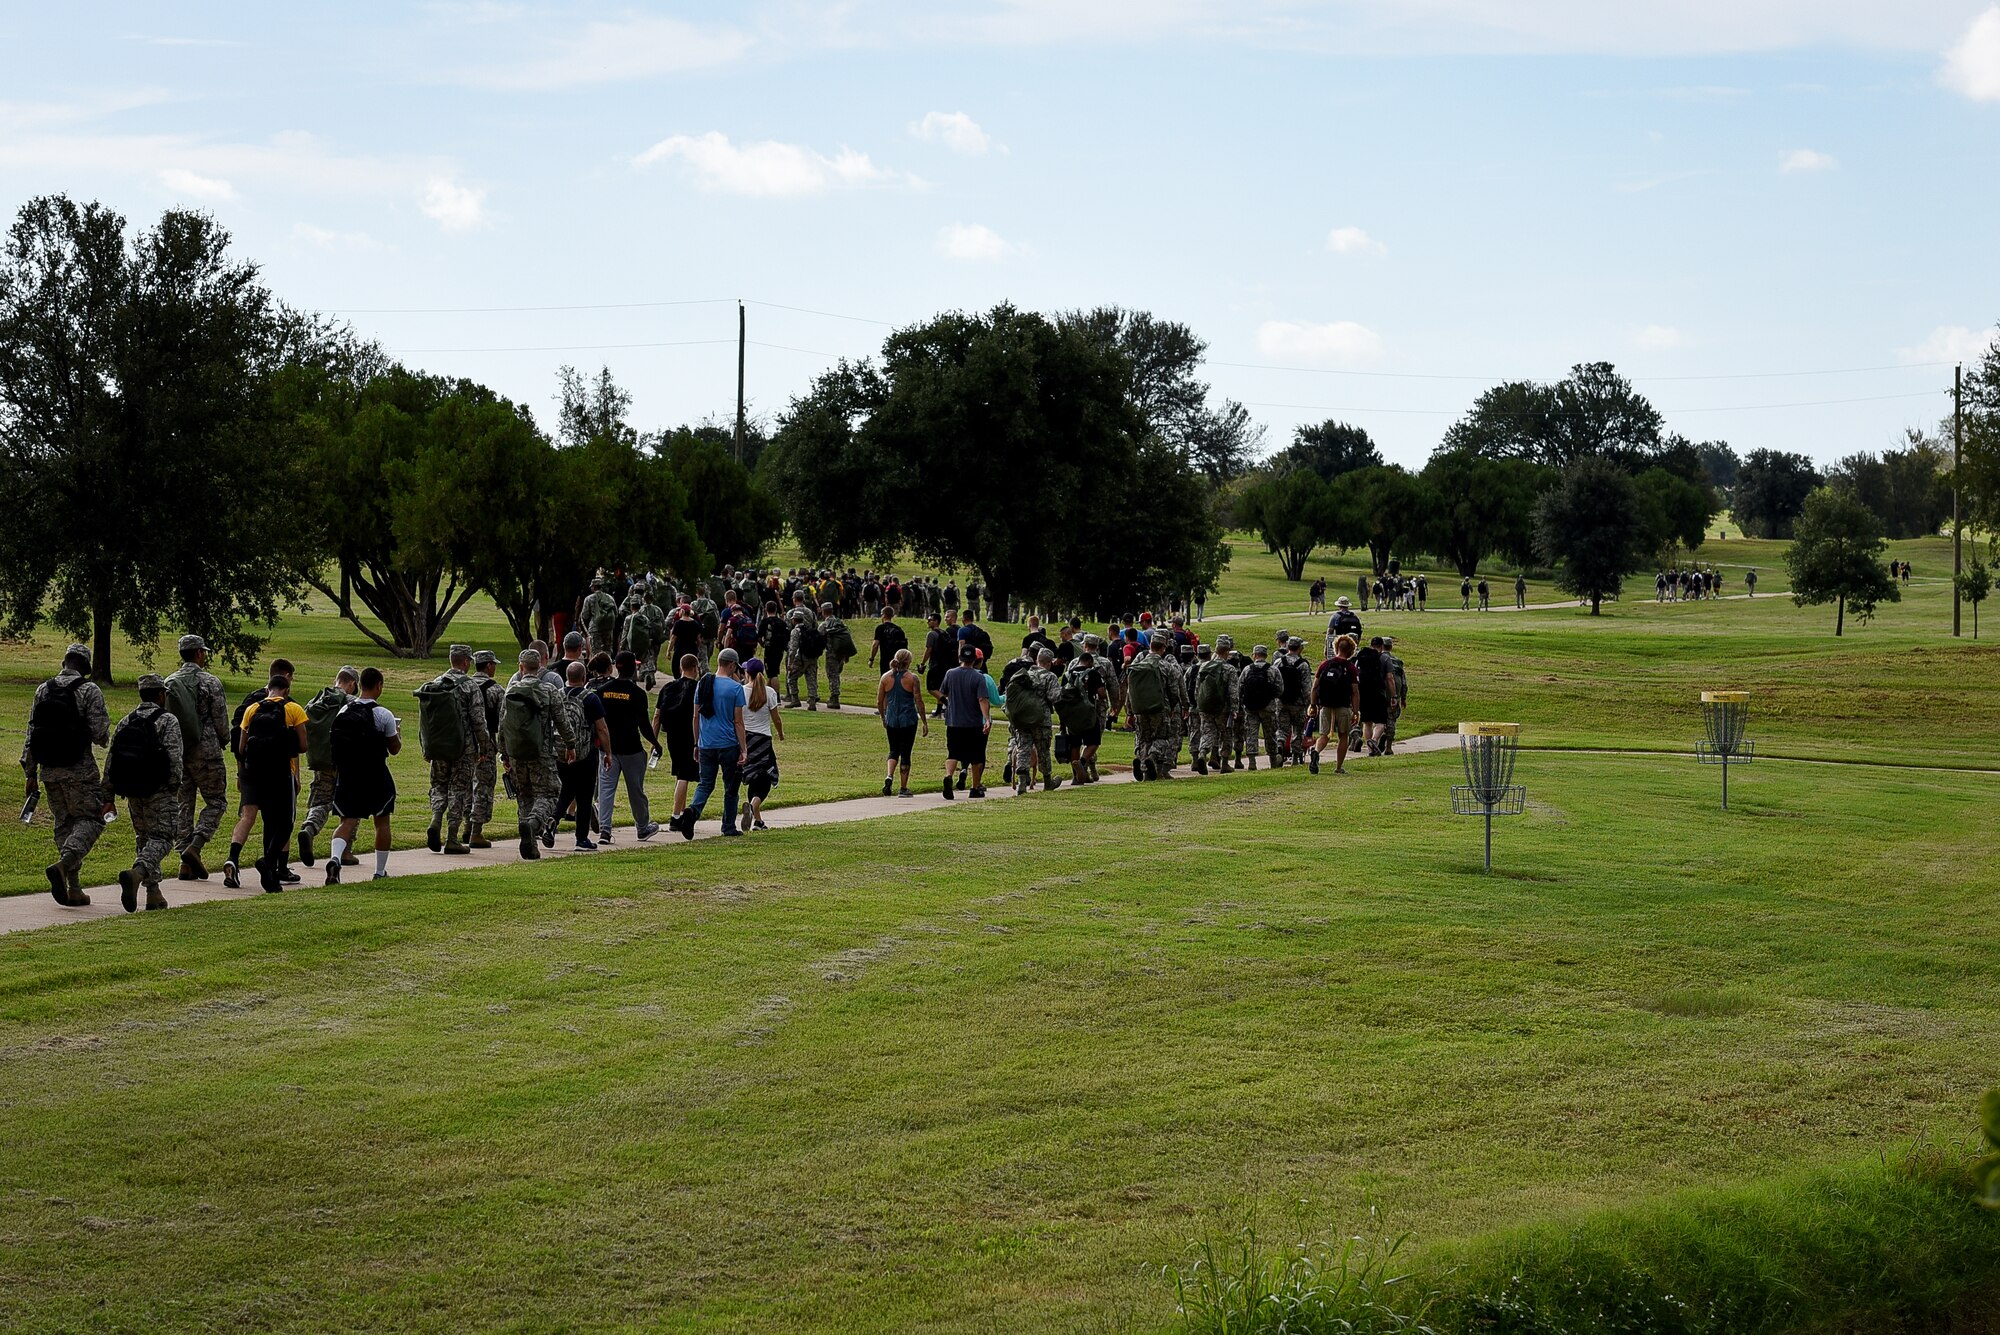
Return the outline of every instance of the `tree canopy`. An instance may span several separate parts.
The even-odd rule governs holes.
[[[1536,548],[1545,561],[1556,568],[1556,587],[1589,601],[1592,615],[1601,615],[1601,601],[1619,595],[1624,577],[1639,569],[1645,561],[1646,515],[1638,486],[1624,469],[1605,457],[1587,457],[1566,467],[1556,484],[1538,500],[1535,510]]]
[[[1823,486],[1810,493],[1795,524],[1793,541],[1785,556],[1794,604],[1801,607],[1836,602],[1836,636],[1843,634],[1845,614],[1851,607],[1860,621],[1869,621],[1880,603],[1900,601],[1900,589],[1881,558],[1885,546],[1880,519],[1847,490]]]
[[[1286,580],[1298,581],[1313,550],[1331,540],[1338,525],[1336,501],[1327,482],[1313,470],[1302,468],[1290,472],[1265,474],[1246,490],[1240,500],[1238,517],[1262,538],[1268,551],[1277,555]]]
[[[1365,468],[1381,466],[1385,461],[1365,428],[1329,418],[1319,423],[1301,425],[1295,429],[1293,443],[1265,460],[1264,468],[1275,475],[1303,469],[1310,471],[1329,483],[1344,474]]]
[[[1438,452],[1420,474],[1429,501],[1423,544],[1466,578],[1476,574],[1482,561],[1496,553],[1518,566],[1534,560],[1534,506],[1537,497],[1551,479],[1551,471],[1526,459],[1485,457],[1473,452]]]
[[[1731,512],[1737,524],[1748,537],[1785,538],[1792,536],[1793,526],[1809,494],[1820,484],[1819,474],[1811,459],[1804,455],[1759,448],[1750,452],[1739,467]]]
[[[1240,403],[1226,399],[1218,409],[1209,405],[1210,386],[1197,375],[1208,345],[1185,324],[1113,305],[1060,314],[1057,327],[1076,332],[1124,358],[1131,368],[1130,401],[1155,436],[1179,452],[1217,487],[1240,475],[1261,443],[1263,432]]]
[[[1879,456],[1872,452],[1856,452],[1841,459],[1827,474],[1827,484],[1846,490],[1882,520],[1886,537],[1904,539],[1936,534],[1951,514],[1950,447],[1919,430],[1908,430],[1902,448],[1887,450]]]
[[[1561,469],[1584,458],[1609,458],[1631,469],[1641,469],[1663,449],[1663,417],[1610,363],[1585,363],[1574,366],[1568,376],[1550,386],[1527,381],[1506,382],[1481,393],[1470,412],[1447,430],[1438,453],[1470,453],[1491,458],[1519,458]]]
[[[153,228],[128,237],[126,219],[105,207],[50,195],[23,205],[0,250],[0,482],[9,497],[8,521],[0,527],[0,617],[15,632],[30,629],[45,612],[60,629],[92,643],[94,674],[110,679],[113,626],[150,647],[167,627],[199,633],[233,666],[251,661],[281,607],[301,593],[312,556],[309,527],[301,522],[306,486],[289,446],[291,425],[275,399],[279,369],[324,331],[284,311],[259,280],[257,266],[230,258],[230,236],[203,214],[169,209]]]

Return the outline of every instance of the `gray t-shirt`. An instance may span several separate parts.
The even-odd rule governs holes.
[[[948,727],[980,727],[984,721],[980,704],[988,699],[986,675],[973,668],[960,666],[947,671],[943,685],[945,700],[945,722]]]

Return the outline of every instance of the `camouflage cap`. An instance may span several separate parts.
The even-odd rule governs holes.
[[[1304,641],[1298,637],[1290,637],[1285,646],[1290,649],[1298,649],[1303,647]]]
[[[497,665],[498,657],[493,651],[485,650],[479,650],[472,655],[475,666],[486,666]]]
[[[80,659],[86,667],[90,666],[92,659],[91,653],[88,647],[82,644],[72,643],[65,649],[64,656],[65,661],[73,658]]]
[[[448,648],[448,657],[452,659],[471,656],[473,652],[469,645],[454,643]]]
[[[1210,645],[1203,643],[1195,647],[1196,656],[1200,658],[1207,658],[1211,656],[1212,650]]]
[[[208,647],[203,637],[197,634],[190,633],[180,636],[177,645],[178,652],[183,655],[199,651],[206,651]]]
[[[164,691],[166,687],[165,679],[155,673],[148,673],[140,676],[136,684],[137,691],[142,694],[146,692],[155,690]]]
[[[1172,636],[1166,631],[1154,631],[1151,635],[1148,642],[1150,648],[1157,652],[1166,648],[1171,644]]]
[[[1215,646],[1217,650],[1228,650],[1234,648],[1234,641],[1231,635],[1224,633],[1217,636]]]
[[[535,668],[540,666],[542,662],[542,655],[538,650],[530,648],[520,651],[517,661],[520,666],[527,668]]]
[[[1268,647],[1262,644],[1258,644],[1254,646],[1252,653],[1253,658],[1260,658],[1267,657],[1269,652]]]

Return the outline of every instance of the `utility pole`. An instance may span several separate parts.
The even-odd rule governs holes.
[[[1962,601],[1959,583],[1962,572],[1962,521],[1961,496],[1962,400],[1962,363],[1954,369],[1953,456],[1953,574],[1953,636],[1961,636]]]
[[[747,343],[747,319],[744,305],[739,299],[739,331],[737,408],[734,437],[735,460],[740,466],[743,462],[745,435],[745,354]]]

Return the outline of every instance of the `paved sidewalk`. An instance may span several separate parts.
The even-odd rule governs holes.
[[[764,818],[771,830],[879,819],[946,807],[962,810],[1017,796],[1011,787],[991,786],[985,799],[973,800],[962,796],[947,804],[939,775],[908,799],[880,796],[769,809]],[[86,888],[92,904],[76,908],[58,906],[46,892],[0,898],[0,934],[124,916],[117,884]],[[400,879],[522,862],[512,825],[505,827],[510,836],[489,849],[458,856],[435,855],[422,847],[392,850],[389,859],[389,877]],[[172,907],[224,900],[260,898],[253,869],[245,866],[245,889],[224,889],[218,861],[208,882],[164,881],[163,890]],[[609,851],[644,849],[656,855],[690,842],[664,828],[648,842],[638,842],[631,826],[616,827]],[[1435,733],[1398,741],[1398,754],[1416,754],[1456,746],[1454,734]],[[343,868],[342,887],[372,887],[374,854],[360,852],[361,866]],[[324,863],[297,868],[304,879],[285,893],[311,892],[322,888]],[[697,842],[721,837],[718,796],[697,835]],[[564,831],[553,849],[542,850],[543,859],[577,856],[572,835]],[[1107,785],[1130,784],[1133,777],[1123,771],[1105,773],[1100,782]],[[1201,778],[1182,766],[1176,782]],[[1052,799],[1075,789],[1067,781]],[[324,836],[316,843],[323,855],[327,841]],[[1210,775],[1209,783],[1227,777]]]

